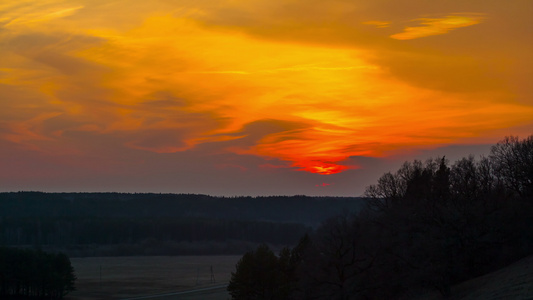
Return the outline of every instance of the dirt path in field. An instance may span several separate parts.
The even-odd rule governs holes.
[[[150,295],[138,297],[123,299],[121,300],[151,300],[149,299],[158,300],[172,300],[176,299],[183,300],[204,299],[209,300],[223,300],[229,298],[228,293],[226,290],[228,284],[222,284],[203,288],[199,288],[183,291],[163,294],[155,295]]]

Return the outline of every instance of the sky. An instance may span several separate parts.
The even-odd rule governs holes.
[[[0,5],[0,191],[90,192],[95,191],[196,193],[227,196],[250,195],[308,195],[359,196],[386,171],[395,171],[403,162],[445,155],[451,162],[468,155],[488,155],[491,146],[507,135],[525,137],[533,134],[533,20],[533,0],[328,0],[1,0]]]

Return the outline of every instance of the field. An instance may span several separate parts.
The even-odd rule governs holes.
[[[66,298],[70,300],[111,299],[122,299],[169,293],[224,284],[228,282],[238,260],[241,256],[148,256],[146,257],[106,257],[72,258],[71,261],[78,278],[76,285],[77,290],[69,294]],[[157,297],[157,299],[227,299],[227,293],[222,288],[211,292],[203,292],[202,296],[186,295],[170,297]],[[213,270],[215,282],[211,281],[211,266]]]

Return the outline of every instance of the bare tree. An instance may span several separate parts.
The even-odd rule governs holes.
[[[506,137],[501,141],[492,147],[490,158],[494,164],[496,173],[503,181],[506,187],[515,192],[522,197],[526,197],[531,200],[533,196],[533,135],[521,140],[517,137],[513,136]]]
[[[360,295],[367,287],[361,285],[360,281],[366,271],[372,266],[375,256],[364,242],[362,238],[362,232],[360,228],[360,224],[356,217],[351,215],[341,215],[327,220],[318,228],[313,240],[313,251],[309,252],[308,259],[303,267],[302,271],[307,279],[304,285],[312,292],[307,295],[306,299],[330,299],[337,300],[360,299]]]

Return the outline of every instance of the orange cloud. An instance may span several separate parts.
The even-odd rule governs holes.
[[[390,26],[391,22],[383,21],[366,21],[361,23],[367,25],[372,25],[378,28],[385,28]]]
[[[422,85],[391,73],[393,65],[424,78],[436,77],[453,83],[454,72],[435,67],[428,71],[411,72],[410,61],[441,63],[439,53],[410,52],[405,48],[383,50],[383,46],[369,47],[287,39],[279,29],[281,38],[259,38],[240,27],[240,23],[253,22],[253,18],[244,20],[223,10],[208,10],[216,2],[206,0],[194,5],[159,3],[152,7],[136,0],[119,15],[120,3],[111,1],[108,7],[84,1],[68,7],[51,0],[46,7],[33,6],[31,10],[0,16],[6,24],[0,34],[0,54],[7,63],[0,71],[0,91],[10,99],[1,109],[3,139],[41,149],[43,141],[56,141],[58,146],[47,145],[50,152],[66,145],[83,153],[85,144],[81,144],[69,135],[112,137],[111,145],[119,144],[125,149],[161,153],[192,151],[204,144],[220,144],[218,150],[279,160],[281,164],[264,164],[261,168],[279,168],[289,166],[296,170],[322,174],[334,174],[358,167],[346,163],[351,156],[381,157],[396,150],[435,146],[482,134],[487,131],[530,123],[533,107],[515,101],[513,93],[506,89],[497,90],[486,84],[458,91]],[[480,23],[483,17],[473,14],[449,16],[437,19],[419,19],[424,26],[406,28],[404,32],[391,36],[397,39],[410,39],[449,32],[454,29]],[[333,32],[346,40],[352,32],[325,17],[321,32]],[[297,17],[298,9],[283,11],[286,20],[294,12],[294,27],[305,28],[310,20]],[[344,15],[345,7],[338,2],[329,9],[339,15]],[[476,66],[469,55],[457,65]],[[224,26],[208,22],[221,19],[230,25]],[[372,59],[386,54],[391,61]],[[367,25],[385,26],[385,23],[366,22]],[[261,128],[247,131],[252,123]],[[366,36],[353,36],[354,41]],[[276,8],[277,2],[267,2]],[[41,26],[29,26],[38,21]],[[249,27],[260,28],[262,23]]]
[[[0,8],[5,12],[0,17],[0,22],[5,28],[22,27],[31,27],[38,26],[42,23],[48,23],[54,20],[70,16],[76,13],[76,12],[85,7],[82,5],[75,5],[52,1],[39,1],[39,3],[25,3],[22,1],[12,2],[8,1],[3,4],[0,4]]]
[[[481,23],[483,16],[476,14],[462,14],[458,15],[452,15],[441,18],[422,18],[414,20],[418,21],[424,26],[406,27],[403,32],[391,35],[390,38],[401,40],[407,40],[436,35],[445,34],[452,30],[459,28],[466,27]]]

